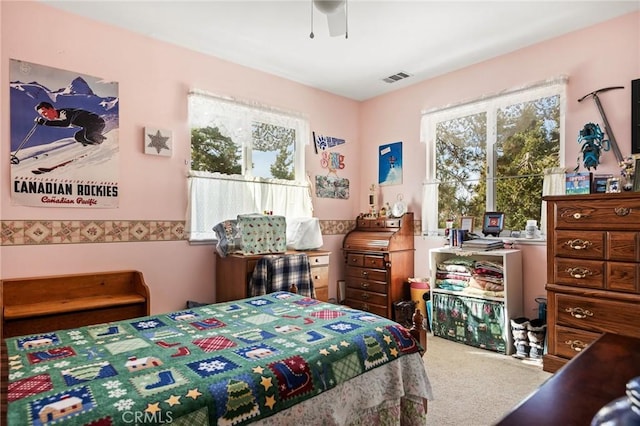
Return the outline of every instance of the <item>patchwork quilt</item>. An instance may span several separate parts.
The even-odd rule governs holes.
[[[8,359],[8,425],[44,425],[55,424],[88,425],[143,424],[205,425],[241,425],[266,418],[399,358],[423,350],[404,327],[387,319],[368,313],[286,292],[276,293],[230,302],[193,308],[164,314],[47,333],[6,339]]]

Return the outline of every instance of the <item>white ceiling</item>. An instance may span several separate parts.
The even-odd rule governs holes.
[[[640,9],[640,0],[562,1],[518,1],[348,0],[348,38],[328,36],[326,16],[316,9],[313,14],[313,30],[316,36],[311,40],[311,0],[281,1],[268,0],[248,1],[187,0],[125,1],[99,1],[39,0],[55,7],[240,64],[355,100],[364,100],[566,33]],[[412,76],[392,84],[382,82],[384,78],[402,71]]]

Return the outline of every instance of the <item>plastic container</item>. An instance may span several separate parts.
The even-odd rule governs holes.
[[[420,309],[420,311],[424,318],[428,318],[430,314],[428,315],[426,307],[426,301],[430,299],[430,287],[428,278],[409,278],[411,300],[416,303],[416,308]]]

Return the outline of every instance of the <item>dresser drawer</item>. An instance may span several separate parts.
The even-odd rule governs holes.
[[[597,259],[604,259],[605,251],[605,231],[588,231],[584,232],[568,231],[556,231],[555,250],[557,256],[574,258]]]
[[[382,305],[387,305],[387,295],[368,291],[359,290],[347,287],[346,294],[346,298],[351,300],[355,300],[368,303]]]
[[[311,275],[314,287],[315,288],[324,287],[328,287],[329,268],[327,266],[323,267],[311,267]]]
[[[607,232],[607,248],[605,256],[606,259],[611,260],[634,262],[640,261],[640,233],[634,232]]]
[[[606,282],[605,287],[609,290],[630,293],[640,293],[640,264],[636,263],[610,262],[606,262]]]
[[[322,254],[320,255],[308,255],[309,262],[311,267],[329,265],[329,255],[327,254]]]
[[[563,258],[556,258],[554,266],[555,270],[555,282],[559,284],[569,285],[574,287],[593,288],[604,288],[605,261],[600,261]]]
[[[556,343],[555,354],[569,359],[576,355],[584,349],[601,335],[600,333],[591,332],[567,327],[557,326],[555,331],[556,335],[555,341]]]
[[[347,265],[354,266],[358,266],[370,268],[381,269],[385,269],[385,262],[383,257],[374,255],[349,253],[347,256]]]
[[[364,254],[360,254],[348,253],[347,256],[346,261],[347,265],[354,266],[364,266]]]
[[[578,329],[600,333],[607,332],[632,336],[640,337],[640,305],[633,302],[614,301],[555,293],[556,319],[557,324]]]
[[[612,198],[606,199],[602,198],[595,202],[587,200],[564,200],[555,202],[555,229],[607,230],[640,230],[640,198],[622,198],[618,199]]]
[[[365,255],[364,258],[364,266],[368,268],[385,269],[385,262],[383,257],[379,256]]]
[[[369,280],[379,281],[386,282],[387,275],[385,271],[376,270],[365,268],[351,266],[347,266],[347,276]]]
[[[376,305],[369,302],[359,301],[361,300],[346,299],[344,303],[352,308],[375,314],[383,317],[387,317],[388,313],[387,312],[387,307],[383,305]]]
[[[387,294],[387,284],[384,282],[380,282],[361,279],[347,278],[346,283],[347,288],[355,289],[360,290],[366,290],[375,292],[380,293]]]
[[[324,302],[328,302],[329,298],[329,290],[328,285],[327,287],[315,288],[316,300],[322,301]]]

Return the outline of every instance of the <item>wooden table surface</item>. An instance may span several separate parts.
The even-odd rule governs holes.
[[[626,383],[631,379],[640,375],[640,339],[631,337],[605,333],[563,367],[509,413],[496,425],[511,426],[537,425],[588,426],[599,409],[613,400],[625,395]],[[505,384],[505,393],[509,386]]]

